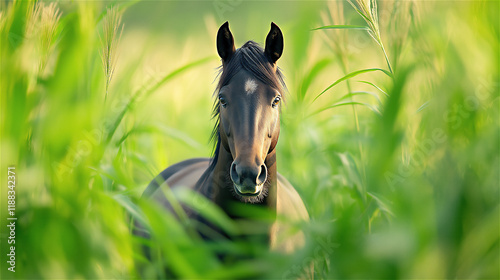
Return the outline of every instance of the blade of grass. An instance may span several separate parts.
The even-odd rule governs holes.
[[[187,251],[195,249],[193,241],[189,237],[184,227],[178,221],[171,212],[165,210],[159,205],[149,202],[141,205],[142,206],[147,217],[152,221],[151,228],[152,237],[156,242],[155,247],[161,249],[158,256],[161,261],[162,270],[164,270],[167,263],[168,265],[168,269],[179,278],[199,279],[200,277],[199,272],[195,269],[196,265],[193,261],[188,259]]]
[[[163,78],[150,88],[144,93],[145,97],[147,97],[152,93],[155,91],[164,84],[169,81],[175,77],[192,68],[198,66],[211,60],[214,59],[214,56],[209,56],[204,58],[203,58],[187,64],[173,71]]]
[[[373,24],[373,21],[368,17],[358,8],[349,0],[348,1],[351,5],[356,11],[359,15],[363,17],[367,23],[372,24]]]
[[[344,75],[349,74],[348,65],[349,60],[348,53],[348,49],[349,47],[347,33],[346,32],[340,34],[339,40],[336,40],[330,43],[334,52],[337,57]],[[343,2],[338,1],[335,6],[330,9],[331,21],[334,25],[340,26],[344,20],[344,7]],[[357,137],[357,144],[359,152],[361,163],[361,168],[363,176],[361,177],[362,181],[363,187],[366,186],[366,176],[364,155],[362,142],[360,137]],[[354,123],[358,136],[362,134],[361,133],[358,115],[356,105],[352,104],[351,107],[353,115]],[[353,92],[350,80],[346,80],[346,86],[348,92]],[[354,98],[351,94],[349,102],[355,102]],[[327,20],[325,25],[330,25]],[[369,32],[366,28],[367,32]]]
[[[356,0],[357,6],[350,0],[348,0],[352,7],[356,10],[358,14],[362,16],[367,23],[369,27],[367,31],[369,34],[376,42],[381,48],[384,54],[387,65],[390,73],[393,73],[392,67],[387,54],[381,38],[378,19],[377,2],[374,0],[370,0],[366,1]],[[357,7],[360,6],[361,10]]]
[[[117,6],[119,12],[123,14],[127,8],[141,1],[142,0],[131,0],[129,1],[114,1],[111,3],[107,5],[107,9],[106,7],[97,18],[96,23],[99,23],[108,13],[109,8],[113,8],[113,7]]]
[[[347,178],[354,186],[355,192],[360,198],[362,203],[366,205],[366,189],[364,184],[356,162],[349,152],[342,153],[337,153],[338,158],[340,159],[345,172],[346,172]]]
[[[389,96],[386,91],[385,91],[378,86],[370,82],[366,81],[358,81],[358,82],[367,84],[372,86],[377,89],[381,92],[386,96],[388,97]]]
[[[362,105],[368,108],[374,112],[379,115],[381,115],[381,111],[372,105],[367,103],[362,102],[350,101],[348,102],[342,102],[334,104],[330,106],[325,107],[317,110],[309,115],[307,116],[309,117],[317,114],[323,111],[334,108],[342,106],[351,105]]]
[[[348,99],[354,96],[361,95],[368,95],[372,96],[377,100],[379,104],[381,104],[381,100],[379,99],[378,95],[372,92],[364,91],[352,91],[354,92],[350,92],[340,98],[339,98],[336,102],[344,101],[342,100]]]
[[[132,217],[141,223],[141,224],[149,229],[151,227],[150,226],[144,214],[140,208],[134,203],[132,201],[129,196],[129,195],[120,194],[116,194],[114,195],[110,195],[113,200],[114,200],[120,204]]]
[[[378,68],[372,68],[370,69],[365,69],[352,72],[346,75],[339,79],[329,86],[319,94],[316,96],[312,102],[314,102],[322,95],[327,91],[333,87],[341,82],[356,76],[364,73],[377,71],[381,71],[390,77],[392,77],[392,74],[386,70]]]
[[[378,206],[378,207],[381,211],[389,216],[395,217],[395,215],[386,202],[384,202],[380,197],[382,196],[371,192],[367,192],[367,195],[375,200]]]
[[[117,117],[114,123],[108,132],[108,135],[106,139],[105,145],[109,144],[117,129],[124,117],[127,112],[131,109],[138,99],[140,97],[144,96],[146,98],[160,87],[177,76],[192,68],[200,65],[209,61],[213,59],[213,56],[209,56],[195,61],[187,64],[173,71],[167,75],[150,88],[145,90],[140,90],[134,94],[127,104]]]
[[[317,62],[311,69],[308,73],[306,77],[303,79],[301,88],[300,93],[300,100],[304,100],[306,94],[308,89],[312,82],[318,75],[322,69],[323,69],[329,65],[331,61],[332,60],[327,58]]]
[[[353,25],[327,25],[329,26],[324,26],[312,29],[312,31],[318,30],[331,29],[345,29],[364,30],[369,30],[369,28],[365,26]]]
[[[154,124],[156,125],[138,126],[134,127],[126,133],[116,142],[116,146],[121,145],[130,135],[144,133],[153,133],[151,132],[161,133],[189,146],[196,149],[199,149],[203,146],[198,142],[185,133],[177,129],[160,124]]]
[[[419,107],[416,111],[417,114],[419,112],[426,108],[429,104],[430,101],[428,101],[426,102]]]
[[[210,201],[205,197],[198,193],[192,191],[186,188],[179,188],[175,194],[178,199],[187,206],[193,209],[197,213],[208,219],[208,221],[212,222],[223,230],[227,233],[231,235],[238,234],[238,229],[231,219],[217,206]]]

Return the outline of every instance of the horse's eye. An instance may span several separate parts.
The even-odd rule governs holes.
[[[272,106],[274,108],[278,105],[281,99],[278,95],[273,101]]]
[[[219,97],[219,101],[221,106],[224,108],[227,106],[227,102],[225,98],[223,97]]]

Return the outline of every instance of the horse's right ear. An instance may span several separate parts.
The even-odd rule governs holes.
[[[229,29],[229,25],[227,21],[219,28],[217,35],[217,43],[216,41],[217,49],[218,53],[221,58],[223,62],[228,60],[233,54],[235,52],[234,39],[232,34]]]

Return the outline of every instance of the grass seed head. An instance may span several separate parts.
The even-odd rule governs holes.
[[[122,14],[115,5],[114,7],[108,8],[107,13],[103,21],[103,26],[102,35],[100,35],[101,43],[101,57],[105,76],[106,80],[106,89],[105,98],[107,98],[109,88],[116,64],[116,55],[117,57],[116,49],[121,37],[123,31],[122,18]]]
[[[37,26],[39,29],[39,46],[41,54],[40,64],[39,67],[40,73],[43,73],[47,63],[48,59],[54,48],[55,44],[54,45],[55,40],[54,40],[61,15],[60,11],[55,2],[51,2],[48,6],[41,2],[36,5],[35,11],[35,15],[38,20],[32,22],[38,22]]]

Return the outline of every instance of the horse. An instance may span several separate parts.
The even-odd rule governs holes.
[[[276,63],[282,54],[284,46],[283,34],[275,23],[271,23],[271,29],[266,38],[264,49],[253,41],[248,41],[238,49],[235,48],[234,39],[229,27],[229,23],[225,22],[218,30],[216,38],[216,48],[222,62],[219,74],[219,80],[214,94],[215,98],[213,112],[216,123],[211,136],[215,143],[214,152],[212,158],[193,158],[173,165],[162,171],[147,187],[142,197],[156,201],[169,208],[163,189],[188,188],[202,195],[217,205],[232,219],[242,218],[233,206],[239,204],[251,204],[260,206],[270,211],[275,216],[282,216],[291,221],[307,221],[309,216],[304,203],[297,192],[287,179],[277,172],[276,151],[280,128],[280,113],[286,87],[282,74]],[[304,233],[298,232],[293,237],[280,240],[280,236],[288,229],[275,218],[266,235],[270,249],[285,252],[291,252],[304,245]]]

